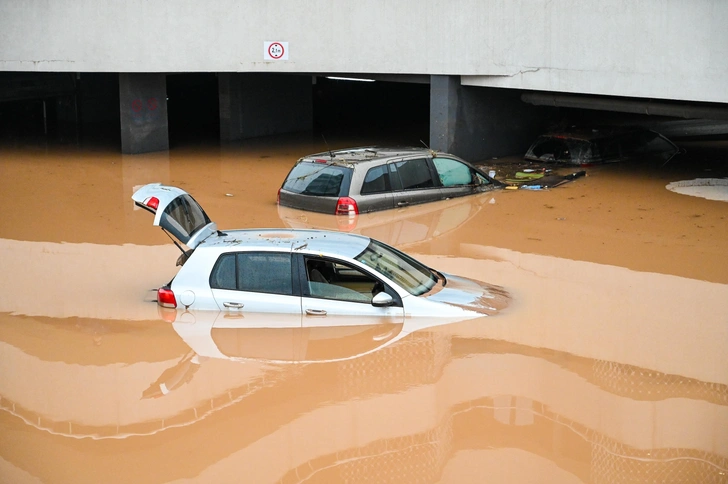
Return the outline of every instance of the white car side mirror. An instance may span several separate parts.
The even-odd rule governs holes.
[[[385,292],[380,292],[374,296],[371,301],[371,304],[376,307],[383,307],[390,306],[394,304],[394,299],[390,295]]]

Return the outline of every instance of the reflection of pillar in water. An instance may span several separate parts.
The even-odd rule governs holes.
[[[494,419],[499,422],[507,425],[512,424],[517,426],[530,425],[534,424],[534,419],[533,402],[530,398],[519,396],[514,397],[510,395],[500,395],[493,397],[494,415]]]
[[[340,460],[344,462],[338,470],[339,481],[350,483],[420,483],[437,482],[452,450],[452,418],[446,418],[435,428],[419,434],[384,440],[359,449],[353,449],[341,453]]]
[[[395,393],[408,387],[433,383],[440,379],[444,366],[451,360],[450,337],[439,333],[417,332],[390,346],[361,357],[337,363],[339,379],[340,399],[345,400],[354,397],[361,397],[368,394]]]
[[[668,398],[687,398],[706,401],[722,405],[728,404],[728,385],[703,381],[678,375],[670,374],[626,364],[603,360],[594,360],[593,367],[593,377],[596,384],[612,393],[638,400],[660,400]]]
[[[628,446],[596,432],[592,431],[589,437],[592,446],[591,467],[591,479],[594,484],[631,483],[676,484],[711,483],[727,483],[728,458],[696,449],[676,449],[672,448],[641,450]]]
[[[436,482],[451,454],[453,437],[452,416],[446,415],[436,427],[417,434],[380,439],[362,446],[339,451],[332,455],[321,456],[289,471],[280,482],[301,482],[314,477],[317,482],[338,482],[361,483],[380,482],[405,483]],[[390,346],[359,358],[336,363],[340,399],[361,398],[371,394],[388,394],[400,392],[409,387],[436,383],[441,378],[443,369],[451,359],[450,337],[439,333],[417,332]]]
[[[280,483],[321,482],[370,483],[395,483],[400,484],[437,482],[451,454],[453,446],[453,436],[452,417],[445,417],[435,428],[416,434],[378,440],[362,446],[343,450],[308,461],[289,471],[279,481]]]

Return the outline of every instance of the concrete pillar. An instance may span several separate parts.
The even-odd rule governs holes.
[[[239,73],[218,73],[218,82],[219,113],[220,121],[220,141],[231,141],[241,139],[242,127],[242,85]]]
[[[169,149],[166,89],[166,75],[155,73],[120,73],[119,78],[119,94],[121,129],[122,153],[127,154],[135,154],[158,151],[165,151]]]
[[[458,105],[460,94],[460,76],[454,76],[432,75],[430,85],[430,148],[455,154],[453,150],[455,141],[456,123],[458,111]]]
[[[432,76],[430,98],[430,147],[452,153],[470,161],[477,162],[496,156],[524,154],[537,135],[546,128],[546,122],[555,109],[529,105],[520,100],[521,91],[516,90],[466,86],[461,86],[459,76]]]
[[[64,96],[58,96],[55,100],[55,107],[57,131],[57,135],[60,141],[64,143],[70,142],[78,140],[78,128],[79,122],[77,101],[75,95],[68,95]]]
[[[310,76],[304,75],[271,74],[267,73],[220,73],[218,77],[219,87],[220,135],[222,141],[230,141],[277,134],[311,130],[313,122],[312,81]]]

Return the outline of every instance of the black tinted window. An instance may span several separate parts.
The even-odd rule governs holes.
[[[350,175],[351,169],[339,166],[306,162],[300,162],[292,169],[283,185],[284,189],[292,192],[306,195],[327,196],[335,197],[346,195],[348,191],[348,180],[350,180]]]
[[[369,194],[385,192],[391,190],[388,172],[387,165],[383,165],[369,169],[365,177],[361,190],[361,194]]]
[[[234,254],[224,254],[219,258],[214,267],[210,279],[210,285],[212,288],[227,289],[235,290],[237,288],[236,283],[236,273],[235,258]]]
[[[260,252],[237,253],[237,288],[244,291],[261,292],[286,295],[292,295],[291,259],[290,254]]]
[[[394,163],[403,190],[414,189],[418,189],[434,187],[434,182],[426,159],[413,159]]]
[[[287,295],[292,295],[292,283],[291,260],[290,254],[259,252],[248,252],[250,253],[225,254],[220,257],[216,263],[210,278],[210,286],[214,288]]]

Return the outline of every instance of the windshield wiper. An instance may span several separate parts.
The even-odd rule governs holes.
[[[443,273],[432,268],[428,268],[435,276],[437,283],[441,278],[443,282],[443,287],[447,284],[447,280]]]

